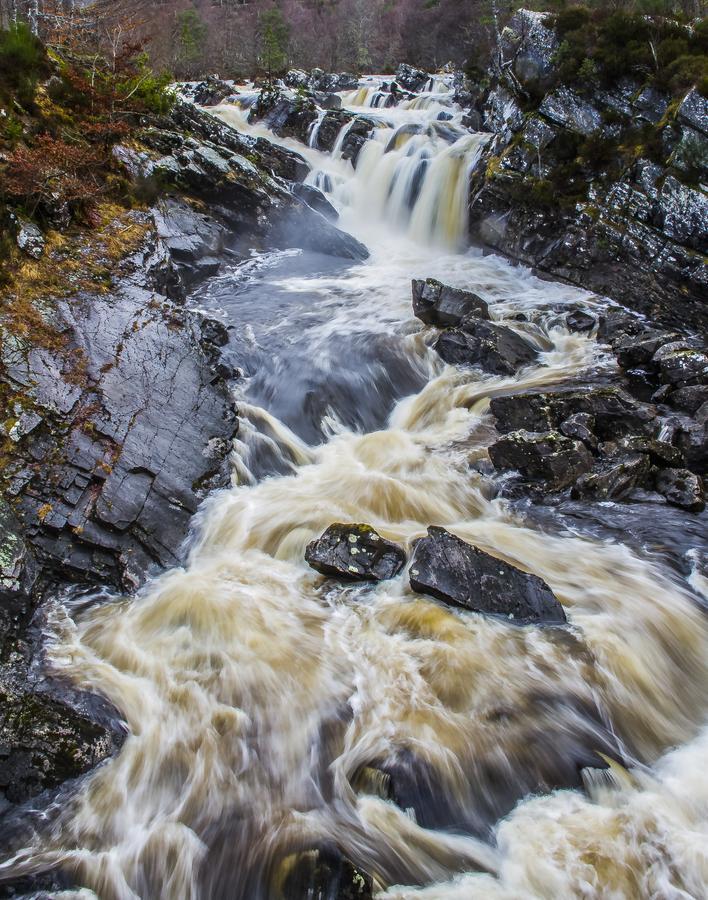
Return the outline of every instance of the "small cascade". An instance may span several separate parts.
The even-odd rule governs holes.
[[[310,130],[308,141],[308,146],[315,149],[317,146],[318,135],[323,120],[326,114],[326,110],[319,110],[317,119],[313,123]]]

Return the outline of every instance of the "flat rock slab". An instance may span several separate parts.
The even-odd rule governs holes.
[[[328,576],[358,581],[379,581],[395,577],[402,569],[406,560],[405,552],[397,545],[382,538],[371,526],[360,524],[347,525],[338,523],[330,526],[321,537],[310,543],[306,549],[305,558],[309,565],[317,571]]]
[[[525,572],[469,544],[442,528],[430,526],[426,537],[416,543],[410,567],[410,583],[413,590],[475,612],[507,617],[519,624],[535,622],[553,624],[566,622],[565,611],[547,584],[539,577]]]

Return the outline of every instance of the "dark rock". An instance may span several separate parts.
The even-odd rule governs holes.
[[[543,482],[552,490],[559,490],[575,482],[578,477],[592,468],[593,458],[585,445],[580,440],[574,440],[557,432],[535,433],[524,431],[518,431],[507,434],[489,447],[489,455],[496,469],[501,470],[509,469],[519,471],[525,478]]]
[[[671,392],[668,396],[667,401],[672,407],[686,412],[690,415],[694,415],[702,405],[708,401],[708,385],[693,385],[679,388]]]
[[[605,440],[629,434],[652,434],[655,427],[656,410],[650,406],[640,403],[619,388],[611,387],[602,387],[586,390],[574,390],[545,393],[526,393],[492,398],[489,408],[497,420],[497,429],[503,433],[523,429],[536,432],[557,430],[566,419],[578,412],[586,413],[594,417],[595,422],[594,431],[600,439]]]
[[[310,72],[309,82],[310,88],[315,91],[324,92],[334,92],[355,90],[359,85],[359,79],[354,75],[350,73],[326,73],[319,69],[315,68]]]
[[[479,366],[486,372],[502,375],[513,375],[521,368],[534,362],[538,356],[538,351],[527,341],[510,328],[468,316],[463,322],[461,328],[444,331],[433,347],[446,362],[457,365]]]
[[[623,341],[630,337],[639,335],[647,330],[646,324],[636,314],[625,309],[611,308],[604,314],[600,316],[597,334],[597,341],[604,343],[610,343],[613,347],[616,342]]]
[[[654,371],[640,368],[630,369],[625,372],[625,377],[627,388],[632,395],[643,402],[661,402],[659,398],[655,399],[658,385],[657,375]]]
[[[636,335],[630,335],[620,336],[615,339],[612,346],[621,367],[628,370],[650,366],[655,353],[661,346],[676,339],[678,335],[674,333],[651,329],[642,332]]]
[[[201,338],[201,342],[220,348],[228,344],[229,337],[227,328],[220,320],[211,318],[204,317],[200,320]]]
[[[595,421],[593,416],[587,413],[576,413],[561,423],[560,430],[563,435],[582,441],[590,450],[595,451],[598,446],[598,441],[593,431],[595,425]]]
[[[647,480],[650,470],[650,461],[647,455],[636,453],[625,455],[614,455],[601,460],[591,472],[581,475],[571,490],[571,496],[576,499],[597,500],[619,499]]]
[[[216,273],[220,266],[226,240],[226,230],[221,224],[211,217],[194,209],[184,201],[173,198],[165,198],[152,210],[158,235],[167,248],[186,288],[191,288],[204,278]]]
[[[150,567],[178,564],[190,521],[206,489],[229,482],[227,458],[238,426],[233,401],[224,382],[214,378],[213,359],[201,350],[198,321],[155,289],[169,266],[169,256],[153,230],[151,215],[135,211],[129,215],[147,232],[141,249],[119,263],[114,271],[117,286],[109,292],[85,294],[55,301],[55,320],[65,336],[66,348],[54,351],[36,349],[4,359],[0,376],[6,383],[22,386],[35,409],[52,417],[53,427],[41,424],[23,437],[5,482],[23,468],[28,472],[10,499],[23,525],[24,537],[47,570],[60,577],[130,589],[143,581]],[[83,359],[80,381],[65,361],[67,352]]]
[[[310,101],[303,101],[298,98],[282,97],[278,101],[268,108],[264,109],[264,103],[254,107],[253,115],[257,118],[262,118],[266,125],[276,134],[282,137],[294,137],[307,145],[309,132],[317,120],[317,107]]]
[[[193,102],[201,106],[215,106],[221,103],[234,93],[234,86],[218,78],[218,76],[210,75],[205,81],[201,82],[194,87],[192,93]]]
[[[615,441],[603,442],[599,447],[600,453],[605,456],[615,456],[624,452],[639,453],[648,455],[652,464],[661,467],[671,467],[683,465],[683,458],[680,450],[671,444],[662,440],[640,436],[626,436]]]
[[[698,474],[708,474],[708,425],[704,422],[687,420],[677,431],[675,439],[676,444],[683,454],[687,468]]]
[[[489,319],[488,307],[485,301],[474,293],[445,285],[434,279],[412,280],[413,308],[414,315],[426,324],[443,327],[452,326],[459,326],[464,318],[471,314],[484,319]]]
[[[318,149],[331,152],[333,149],[342,129],[354,120],[355,116],[350,112],[346,110],[328,111],[320,123],[317,135],[316,145]]]
[[[671,504],[693,512],[701,512],[705,507],[705,493],[702,478],[686,469],[676,468],[661,469],[656,476],[655,482],[656,488],[667,500]]]
[[[430,526],[426,537],[416,542],[410,566],[410,583],[414,591],[432,596],[471,611],[508,617],[517,623],[538,622],[553,624],[565,622],[565,613],[549,587],[541,578],[523,571],[465,542],[441,528]]]
[[[310,543],[306,549],[305,558],[311,567],[324,575],[358,581],[378,581],[395,577],[404,566],[406,559],[405,553],[399,546],[380,537],[374,529],[367,525],[354,525],[334,524],[327,529],[320,538]]]
[[[302,200],[310,207],[330,220],[335,221],[339,218],[339,214],[323,193],[317,188],[313,186],[301,183],[293,185],[293,193]]]
[[[289,247],[298,247],[328,255],[355,260],[363,260],[369,257],[369,251],[364,245],[352,236],[336,227],[322,215],[303,202],[299,200],[296,205],[285,209],[275,218],[269,233],[269,238],[276,246]]]
[[[405,89],[412,92],[419,92],[425,87],[430,77],[426,72],[415,68],[405,63],[401,63],[396,70],[396,82]]]
[[[575,310],[567,315],[565,319],[567,328],[572,332],[578,332],[582,333],[591,331],[596,325],[596,318],[583,310]]]
[[[310,167],[303,157],[296,153],[262,138],[257,138],[254,143],[254,150],[258,153],[260,166],[272,175],[293,182],[302,182],[308,175]]]
[[[659,364],[659,377],[662,382],[681,386],[704,385],[708,384],[708,353],[704,350],[683,347],[661,354],[657,353],[654,358]]]

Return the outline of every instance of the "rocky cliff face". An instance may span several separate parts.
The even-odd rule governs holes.
[[[664,322],[704,329],[708,321],[705,299],[708,283],[708,197],[706,193],[708,153],[708,101],[693,87],[678,98],[628,77],[607,89],[591,78],[572,87],[558,83],[559,38],[543,13],[520,10],[502,35],[503,63],[491,91],[481,92],[471,86],[472,116],[496,134],[472,180],[470,192],[470,237],[542,272],[599,292]]]

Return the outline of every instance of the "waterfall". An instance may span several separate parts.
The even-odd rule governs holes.
[[[703,897],[708,876],[708,733],[700,731],[708,694],[708,624],[686,584],[660,560],[653,544],[646,553],[580,526],[583,510],[573,509],[573,529],[542,527],[493,493],[483,465],[493,432],[489,398],[617,375],[594,339],[565,329],[557,311],[579,304],[602,312],[603,300],[466,247],[468,182],[490,136],[465,130],[449,76],[432,76],[419,98],[377,107],[385,78],[369,78],[342,99],[345,107],[376,122],[354,165],[341,154],[357,118],[343,124],[331,155],[316,149],[321,113],[304,143],[277,138],[233,103],[213,112],[247,135],[269,138],[303,154],[313,167],[307,180],[327,194],[341,214],[341,225],[369,245],[372,257],[362,264],[324,263],[318,254],[255,251],[246,291],[235,265],[199,291],[200,308],[217,309],[258,349],[253,374],[238,383],[241,427],[232,487],[206,501],[187,563],[151,580],[137,597],[122,597],[72,610],[58,597],[47,616],[53,639],[48,652],[55,671],[80,688],[104,694],[124,716],[130,733],[120,753],[90,775],[12,858],[0,863],[0,878],[60,868],[103,900],[303,900],[323,893],[286,894],[287,874],[314,848],[334,848],[372,878],[376,900],[609,897],[626,900]],[[406,573],[375,585],[324,580],[304,563],[306,545],[334,522],[367,523],[409,552],[432,523],[546,581],[567,610],[568,628],[540,628],[459,610],[413,592]],[[509,377],[445,365],[431,348],[437,334],[411,316],[410,280],[429,277],[476,292],[489,304],[491,318],[524,333],[545,349],[538,362]],[[285,474],[258,478],[255,456],[274,455]],[[557,790],[556,773],[582,770],[582,788]],[[601,772],[587,758],[609,745],[617,752]],[[297,428],[315,418],[323,439],[307,442]],[[358,415],[366,406],[381,406],[372,426]]]

